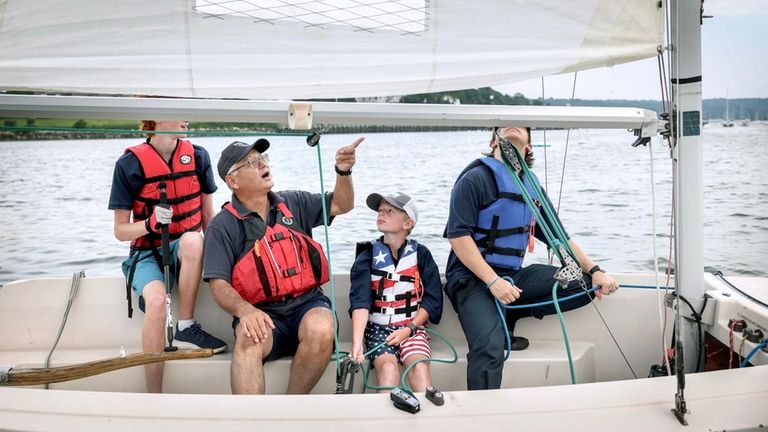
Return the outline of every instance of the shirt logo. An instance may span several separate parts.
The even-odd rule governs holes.
[[[282,219],[283,224],[286,225],[292,225],[293,223],[293,219],[285,216],[283,216]]]
[[[181,164],[186,165],[186,164],[190,164],[192,160],[192,158],[190,155],[184,154],[186,155],[182,155],[179,160],[180,160]]]

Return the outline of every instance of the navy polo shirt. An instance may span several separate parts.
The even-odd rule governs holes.
[[[134,199],[139,193],[144,184],[145,176],[138,158],[131,152],[127,152],[116,161],[114,170],[108,209],[113,210],[122,209],[129,210],[133,208]],[[193,144],[197,176],[203,194],[213,194],[217,189],[215,178],[208,152],[202,147]]]
[[[498,198],[498,191],[493,173],[490,168],[482,163],[466,172],[457,180],[452,191],[450,199],[449,214],[444,237],[450,239],[474,234],[478,214],[480,210],[492,204]],[[474,275],[459,259],[451,249],[446,266],[446,283],[445,288],[446,294],[450,295],[457,281]],[[550,246],[545,237],[537,222],[534,232],[534,237]],[[543,187],[544,198],[551,208],[555,209]],[[499,274],[509,271],[499,269]],[[542,212],[542,216],[547,219],[546,213]],[[555,214],[558,223],[560,223],[559,217]],[[570,238],[566,232],[566,238]]]
[[[443,297],[439,270],[429,249],[421,243],[417,243],[417,266],[424,288],[424,293],[420,304],[428,313],[430,322],[438,324],[441,318],[443,303]],[[374,298],[371,286],[372,248],[367,248],[357,256],[350,272],[351,283],[349,296],[350,304],[349,313],[356,309],[362,309],[371,310]],[[402,256],[406,242],[398,249],[398,257]]]
[[[238,260],[246,253],[246,237],[244,224],[226,209],[222,209],[209,223],[205,232],[204,245],[203,280],[208,281],[215,279],[223,279],[231,284],[232,278],[232,272]],[[276,193],[269,191],[268,198],[270,203],[267,224],[273,227],[276,221],[277,211],[276,205],[283,201],[293,214],[293,220],[307,235],[311,236],[313,227],[323,225],[323,216],[321,195],[302,191],[283,191]],[[232,204],[239,214],[244,216],[252,213],[233,194]],[[327,210],[330,211],[333,194],[329,192],[325,194]],[[261,217],[253,211],[254,217]],[[329,223],[333,220],[331,216]]]

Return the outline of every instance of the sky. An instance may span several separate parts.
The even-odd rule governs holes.
[[[703,95],[704,99],[717,98],[743,98],[768,97],[768,41],[768,0],[705,0],[705,14],[715,16],[705,20],[702,29],[702,59]],[[604,68],[578,72],[576,79],[575,98],[586,99],[661,99],[657,59],[651,58],[645,60]],[[572,98],[574,73],[548,77],[544,78],[544,98]],[[521,93],[529,98],[542,97],[542,79],[538,78],[513,84],[493,86],[496,90],[508,94]]]

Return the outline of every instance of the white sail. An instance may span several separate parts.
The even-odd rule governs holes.
[[[5,0],[0,2],[0,90],[23,90],[125,95],[130,94],[184,97],[275,99],[330,98],[399,95],[480,87],[632,61],[653,56],[663,37],[662,12],[656,0],[485,0],[478,2],[462,0],[327,0],[319,3],[305,0],[260,1],[168,0]]]

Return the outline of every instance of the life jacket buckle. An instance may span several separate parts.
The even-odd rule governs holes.
[[[396,309],[393,307],[381,307],[381,313],[385,315],[395,315],[395,313]]]

